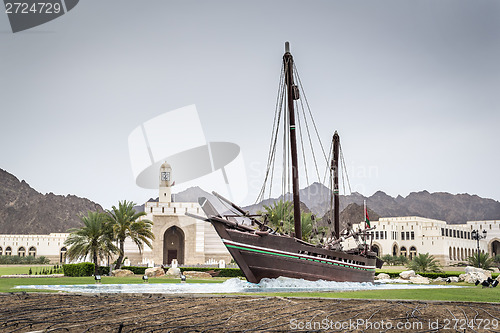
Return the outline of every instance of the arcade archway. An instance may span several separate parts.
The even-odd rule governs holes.
[[[163,251],[163,265],[170,265],[173,259],[177,259],[179,264],[184,264],[184,259],[185,237],[184,232],[180,228],[176,226],[172,226],[166,230],[164,234]]]

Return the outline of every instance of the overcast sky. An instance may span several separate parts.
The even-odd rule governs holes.
[[[353,189],[365,195],[381,190],[393,196],[424,190],[474,194],[500,200],[499,154],[500,95],[500,0],[367,1],[176,1],[82,0],[72,11],[54,21],[26,31],[12,34],[6,14],[0,14],[0,166],[42,193],[71,194],[92,199],[107,208],[123,199],[142,203],[158,191],[140,189],[135,183],[130,164],[127,139],[133,129],[153,117],[190,104],[196,104],[207,141],[226,141],[239,144],[248,170],[249,193],[245,204],[254,202],[259,189],[267,156],[284,45],[288,39],[322,138],[327,146],[335,129],[339,131]]]

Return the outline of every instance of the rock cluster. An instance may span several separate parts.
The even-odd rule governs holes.
[[[135,274],[131,271],[126,269],[117,269],[112,271],[112,276],[117,277],[123,277],[132,276]]]
[[[177,267],[170,267],[166,273],[166,276],[170,277],[174,277],[179,278],[181,274],[181,270]]]
[[[413,270],[408,270],[410,271],[404,271],[399,274],[400,278],[404,280],[409,280],[411,283],[416,284],[429,284],[430,282],[430,280],[426,277],[424,277],[415,273]]]
[[[489,278],[491,278],[491,271],[485,270],[483,269],[470,266],[466,266],[465,273],[460,275],[458,279],[467,283],[471,283],[472,284],[479,280],[481,282]]]
[[[381,273],[377,275],[377,277],[376,275],[374,279],[377,280],[385,280],[390,279],[390,276],[388,274],[384,273]]]
[[[147,268],[145,271],[145,275],[149,277],[158,277],[163,276],[165,275],[165,271],[160,267],[154,267],[150,268]]]
[[[208,279],[213,277],[208,273],[206,272],[195,271],[186,271],[182,273],[187,277],[185,278],[200,279]]]

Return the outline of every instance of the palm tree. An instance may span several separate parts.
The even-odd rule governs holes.
[[[112,231],[107,223],[107,215],[102,212],[88,211],[87,216],[81,216],[81,219],[84,224],[83,228],[73,228],[68,230],[70,234],[65,242],[68,247],[67,255],[70,260],[82,258],[90,256],[95,266],[95,274],[97,274],[99,259],[104,259],[105,257],[117,252],[118,249],[113,245]]]
[[[283,201],[282,200],[274,202],[272,206],[268,206],[264,205],[265,212],[262,213],[265,214],[267,220],[272,228],[281,233],[287,233],[291,232],[293,223],[293,204],[289,201]]]
[[[119,249],[116,269],[120,269],[124,256],[124,243],[126,238],[131,238],[138,247],[141,253],[145,244],[151,248],[152,248],[151,240],[155,239],[151,229],[153,224],[150,220],[144,219],[137,220],[141,217],[147,214],[144,212],[136,212],[133,207],[134,207],[135,203],[125,200],[119,202],[118,208],[112,205],[112,210],[107,210],[108,220],[111,227],[113,235],[113,239],[118,242]]]
[[[397,257],[393,256],[389,254],[387,254],[381,257],[381,259],[385,262],[383,263],[389,265],[393,265],[395,264],[395,260],[397,260]]]
[[[416,272],[426,273],[424,272],[442,272],[441,267],[439,263],[436,258],[428,253],[424,254],[420,253],[411,260],[406,266]]]
[[[264,205],[265,212],[259,212],[259,214],[264,214],[270,226],[278,232],[286,234],[291,234],[294,227],[293,204],[289,201],[284,201],[280,200],[273,203],[272,207]],[[317,236],[324,231],[326,232],[325,227],[321,227],[314,231],[313,214],[303,212],[301,215],[301,219],[302,239],[305,241],[319,241]]]
[[[490,258],[488,253],[478,253],[476,252],[471,256],[466,260],[468,260],[468,264],[475,267],[479,267],[486,270],[491,270],[494,264],[493,258]]]

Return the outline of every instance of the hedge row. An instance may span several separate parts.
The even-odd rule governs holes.
[[[242,271],[238,268],[219,268],[199,267],[180,267],[181,272],[188,271],[199,271],[203,272],[212,271],[221,272],[217,275],[220,277],[234,277],[243,276]],[[132,266],[123,266],[120,268],[129,270],[138,275],[144,275],[147,267]]]
[[[63,271],[65,276],[74,277],[91,276],[95,273],[94,272],[95,267],[93,263],[83,262],[85,263],[71,264],[64,264],[63,267]]]
[[[217,275],[220,277],[235,277],[244,276],[242,271],[238,268],[218,268],[198,267],[180,267],[181,272],[188,271],[199,271],[203,272],[210,271],[221,272]]]
[[[122,266],[121,269],[124,269],[132,271],[135,274],[139,275],[143,275],[145,274],[145,270],[149,267],[130,266]]]
[[[80,263],[78,264],[64,264],[63,267],[64,275],[73,277],[82,276],[92,276],[94,273],[94,263]],[[188,271],[203,271],[201,272],[212,271],[219,272],[218,277],[234,277],[243,276],[242,271],[238,268],[218,268],[196,267],[180,267],[181,272]],[[147,267],[131,266],[122,266],[121,269],[126,269],[131,271],[137,275],[144,275]],[[105,266],[99,266],[98,269],[98,274],[103,275],[109,275],[109,267]]]

